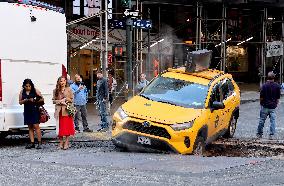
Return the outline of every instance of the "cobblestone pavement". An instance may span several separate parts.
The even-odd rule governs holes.
[[[44,149],[40,150],[24,150],[25,139],[19,138],[8,138],[0,149],[1,164],[0,169],[0,179],[1,185],[102,185],[280,185],[284,184],[284,163],[281,159],[265,158],[216,157],[204,157],[186,156],[174,154],[136,153],[120,152],[108,141],[103,141],[73,142],[71,149],[65,151],[56,149],[57,145],[52,139],[45,139],[47,143],[43,145]]]
[[[45,143],[42,150],[26,150],[24,147],[28,140],[27,136],[14,136],[1,140],[0,153],[0,185],[77,185],[188,185],[284,185],[284,159],[282,155],[275,157],[239,157],[235,156],[231,157],[222,156],[222,153],[215,157],[199,157],[165,153],[166,154],[148,153],[122,152],[114,147],[110,140],[110,133],[79,133],[73,138],[72,147],[68,150],[58,150],[54,132],[43,135]],[[258,119],[259,104],[256,102],[241,105],[241,112],[236,135],[236,138],[254,138]],[[284,102],[282,101],[277,111],[278,115],[277,122],[278,139],[284,139],[284,132],[282,124],[284,120]],[[94,130],[98,128],[99,119],[97,116],[93,105],[89,105],[89,120],[90,128]]]

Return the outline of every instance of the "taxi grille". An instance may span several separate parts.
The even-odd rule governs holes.
[[[167,130],[164,128],[156,126],[150,125],[152,126],[143,126],[143,124],[138,122],[129,121],[123,125],[123,128],[129,130],[139,132],[156,136],[163,137],[169,139],[171,139],[171,137]]]

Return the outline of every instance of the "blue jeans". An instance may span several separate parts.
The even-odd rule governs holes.
[[[274,135],[275,133],[276,123],[275,119],[276,121],[276,116],[275,109],[271,109],[265,108],[262,105],[260,112],[260,117],[257,133],[261,135],[263,134],[263,130],[265,122],[267,118],[268,115],[270,118],[270,135]]]
[[[76,114],[75,115],[74,121],[75,127],[75,129],[79,129],[79,115],[81,112],[81,116],[84,130],[88,129],[87,114],[87,110],[86,105],[75,105],[75,106],[77,110]]]
[[[101,120],[101,128],[108,128],[109,126],[107,118],[107,111],[106,106],[107,102],[101,101],[98,102],[99,109]]]

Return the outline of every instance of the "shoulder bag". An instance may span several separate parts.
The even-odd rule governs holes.
[[[42,106],[39,107],[40,119],[40,123],[46,123],[50,118],[50,117],[46,109]]]

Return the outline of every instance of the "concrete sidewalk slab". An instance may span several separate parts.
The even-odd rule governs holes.
[[[259,92],[257,91],[243,91],[245,92],[241,92],[241,104],[245,104],[246,103],[259,101]]]

